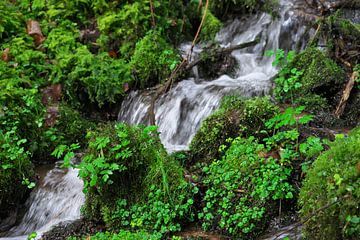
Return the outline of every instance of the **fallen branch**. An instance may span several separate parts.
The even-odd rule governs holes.
[[[342,115],[345,109],[346,105],[347,102],[350,96],[351,91],[353,88],[356,80],[360,72],[356,71],[354,72],[353,72],[350,78],[350,79],[346,85],[344,90],[340,101],[337,107],[335,113],[335,115],[338,119]]]
[[[221,48],[216,50],[212,53],[210,53],[210,56],[215,58],[222,55],[229,54],[234,51],[237,50],[249,47],[258,44],[260,39],[258,38],[255,39],[255,40],[248,42],[244,43],[234,46],[226,48]],[[185,66],[184,70],[190,70],[195,66],[205,60],[202,58],[200,58],[190,63]]]

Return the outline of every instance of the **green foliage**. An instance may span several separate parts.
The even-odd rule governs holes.
[[[32,233],[28,235],[27,240],[32,240],[36,239],[37,235],[37,233],[36,232],[32,232]]]
[[[97,103],[100,107],[105,103],[114,103],[118,100],[120,96],[124,95],[124,84],[132,81],[131,79],[129,66],[121,59],[112,59],[107,53],[103,53],[96,55],[90,53],[86,47],[76,49],[76,66],[70,74],[69,73],[70,80],[67,85],[75,83],[79,80],[80,86],[84,86],[88,95],[90,100]]]
[[[117,229],[119,227],[123,227],[135,229],[146,229],[149,231],[158,233],[162,235],[171,232],[181,231],[181,223],[184,221],[193,221],[193,215],[192,210],[194,202],[189,196],[191,195],[189,183],[184,182],[176,188],[174,188],[171,194],[161,189],[157,189],[156,185],[151,186],[148,196],[146,197],[146,201],[129,205],[125,199],[118,199],[115,209],[111,211],[107,208],[103,208],[104,220],[111,223],[110,227],[113,229]],[[196,193],[197,189],[192,190]],[[176,193],[176,199],[175,197],[174,193]]]
[[[176,52],[174,48],[169,45],[157,31],[149,31],[144,38],[137,42],[134,54],[131,59],[130,65],[135,76],[139,83],[142,88],[154,85],[165,81],[167,77],[169,77],[172,70],[178,65],[180,61],[180,57]]]
[[[304,228],[305,235],[310,238],[317,239],[356,239],[360,232],[359,217],[360,182],[359,173],[360,151],[359,147],[360,141],[360,133],[359,129],[354,129],[348,136],[338,135],[335,141],[330,144],[330,149],[318,157],[309,170],[300,193],[299,203],[301,207],[300,214],[304,218],[312,214],[322,207],[329,206],[316,213],[305,223]]]
[[[232,143],[222,159],[214,162],[208,167],[204,168],[204,171],[207,175],[204,182],[208,188],[204,197],[205,205],[198,217],[203,220],[203,228],[207,229],[216,226],[232,235],[237,237],[244,236],[248,239],[256,235],[256,231],[265,227],[265,220],[268,213],[276,200],[289,198],[293,198],[293,187],[287,182],[291,172],[291,167],[281,164],[278,160],[271,157],[266,159],[259,156],[262,151],[266,151],[264,145],[257,143],[252,136],[248,139],[236,138]]]
[[[264,123],[278,112],[278,108],[273,104],[271,102],[269,98],[256,98],[247,100],[234,96],[230,96],[223,99],[220,108],[207,118],[203,122],[200,128],[193,139],[190,145],[190,150],[192,155],[192,159],[197,162],[201,161],[208,162],[219,157],[219,146],[226,144],[226,139],[240,136],[247,137],[253,135],[261,135],[260,130],[264,129]]]
[[[0,4],[0,17],[1,15],[0,24],[0,40],[10,36],[10,35],[15,34],[20,30],[23,23],[22,15],[18,14],[18,12],[16,6],[10,1],[1,1]]]
[[[19,138],[17,135],[17,129],[15,127],[9,131],[0,130],[0,215],[1,219],[5,219],[10,211],[22,200],[26,193],[28,188],[34,188],[34,183],[29,180],[33,178],[34,173],[33,170],[33,166],[29,159],[29,152],[26,151],[23,146],[27,140]]]

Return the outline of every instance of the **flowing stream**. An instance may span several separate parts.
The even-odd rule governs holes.
[[[280,18],[274,19],[268,14],[262,13],[241,19],[236,19],[226,24],[224,28],[218,33],[216,39],[221,47],[231,47],[260,38],[259,43],[252,47],[234,51],[230,54],[236,59],[236,67],[235,76],[223,75],[216,79],[201,79],[198,74],[199,70],[195,67],[193,77],[181,81],[166,94],[160,97],[155,104],[155,116],[162,142],[169,152],[186,149],[194,135],[201,125],[201,121],[212,113],[219,105],[221,98],[227,94],[236,94],[246,97],[252,97],[267,94],[272,86],[271,79],[278,71],[272,65],[273,58],[264,56],[267,50],[302,48],[308,38],[305,27],[294,14],[292,10],[295,1],[285,1],[281,1]],[[153,91],[135,91],[130,93],[121,106],[118,120],[133,124],[148,124],[148,109],[153,95]],[[192,43],[181,44],[180,50],[186,55]],[[202,50],[201,46],[197,46],[194,50],[192,56],[193,60],[197,58]]]
[[[237,94],[247,97],[257,96],[267,94],[272,87],[271,78],[275,76],[278,71],[272,65],[273,58],[264,56],[265,50],[288,49],[299,49],[303,48],[311,33],[306,31],[306,27],[301,18],[297,17],[295,3],[302,2],[294,0],[280,0],[279,18],[272,18],[269,14],[263,13],[237,19],[225,24],[224,28],[218,33],[216,39],[222,47],[228,47],[251,41],[259,37],[260,41],[254,46],[234,51],[230,54],[235,58],[237,63],[235,73],[231,75],[223,75],[216,79],[202,79],[199,75],[199,69],[193,68],[193,77],[181,81],[177,84],[166,94],[162,96],[156,101],[155,108],[156,123],[159,127],[161,140],[169,152],[186,149],[195,133],[201,125],[201,121],[212,113],[219,105],[221,98],[227,94]],[[26,235],[34,231],[41,233],[47,231],[53,226],[61,222],[71,221],[80,218],[80,208],[84,201],[84,196],[82,192],[82,182],[77,176],[78,172],[74,169],[65,170],[60,168],[58,163],[52,170],[48,171],[26,202],[26,212],[18,225],[11,228],[2,239],[26,239]],[[132,124],[147,123],[147,113],[153,91],[132,91],[123,102],[117,119]],[[196,46],[192,55],[193,60],[197,58],[202,50],[202,46]],[[190,47],[190,42],[180,45],[180,49],[185,56]]]

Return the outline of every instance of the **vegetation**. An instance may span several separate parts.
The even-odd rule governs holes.
[[[276,209],[278,200],[283,200],[286,204],[287,199],[293,199],[296,189],[290,177],[298,161],[303,153],[303,158],[316,156],[323,148],[319,140],[309,138],[300,144],[298,128],[299,124],[305,124],[311,120],[311,116],[300,116],[303,108],[289,108],[284,112],[275,116],[264,123],[267,129],[263,131],[269,133],[269,137],[256,139],[253,135],[246,139],[239,137],[233,140],[221,160],[213,161],[210,165],[203,168],[205,175],[203,182],[207,187],[202,211],[198,217],[203,220],[203,229],[218,228],[234,236],[239,237],[254,238],[267,224],[268,218]]]

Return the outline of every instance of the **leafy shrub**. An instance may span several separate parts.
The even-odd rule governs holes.
[[[225,144],[227,139],[237,137],[238,135],[245,137],[253,135],[261,135],[260,130],[264,129],[265,122],[273,116],[278,110],[276,106],[267,98],[256,98],[247,100],[234,96],[224,98],[219,109],[203,121],[202,125],[194,137],[190,145],[190,149],[193,161],[202,161],[207,162],[219,157],[219,147]]]
[[[8,213],[17,207],[17,204],[23,200],[28,188],[34,188],[34,183],[30,182],[34,175],[33,166],[29,159],[29,152],[26,151],[23,146],[27,140],[19,138],[17,135],[17,129],[15,127],[9,131],[0,130],[0,215],[1,219],[5,219]]]
[[[180,61],[179,55],[175,52],[174,48],[169,45],[163,38],[160,34],[154,31],[149,31],[147,35],[136,44],[135,52],[131,59],[131,67],[136,77],[139,81],[139,85],[143,88],[144,87],[152,86],[158,83],[164,82],[171,72],[177,65]]]
[[[330,145],[330,149],[318,157],[307,174],[306,178],[301,189],[299,201],[301,208],[300,213],[303,218],[313,215],[304,225],[304,232],[307,237],[314,239],[323,239],[327,238],[334,239],[356,239],[360,232],[359,217],[360,191],[359,167],[360,153],[359,145],[360,143],[360,129],[356,128],[348,136],[338,135],[337,139]]]

